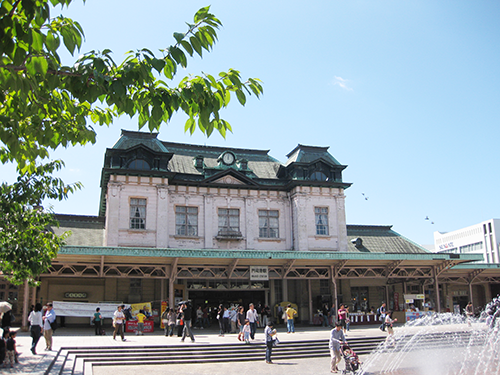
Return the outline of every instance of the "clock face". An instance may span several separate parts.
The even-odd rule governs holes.
[[[232,153],[228,152],[226,152],[223,156],[223,161],[226,165],[230,165],[234,163],[235,159],[234,155]]]

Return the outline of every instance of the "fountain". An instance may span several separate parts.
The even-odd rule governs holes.
[[[435,313],[407,323],[403,326],[395,329],[394,335],[390,337],[365,359],[362,370],[357,374],[364,375],[386,374],[401,375],[490,375],[500,374],[500,308],[500,296],[487,305],[480,318],[469,321],[461,315],[448,313]]]

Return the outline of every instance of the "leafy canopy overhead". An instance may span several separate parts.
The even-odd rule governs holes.
[[[96,142],[96,131],[90,123],[109,126],[115,117],[124,114],[132,117],[137,115],[140,130],[145,127],[151,131],[157,131],[163,123],[167,123],[175,112],[184,112],[188,117],[184,129],[192,134],[197,128],[209,137],[216,130],[224,137],[231,128],[229,123],[220,117],[219,111],[229,105],[233,93],[243,106],[248,95],[260,96],[263,92],[260,80],[251,78],[243,81],[238,70],[230,69],[215,76],[208,74],[184,77],[177,85],[169,85],[177,75],[179,67],[186,67],[190,57],[211,51],[217,39],[217,30],[223,24],[205,7],[198,10],[184,32],[174,32],[172,45],[156,54],[147,49],[128,52],[123,62],[116,64],[109,50],[87,52],[80,56],[73,66],[63,66],[58,52],[63,46],[73,55],[81,49],[84,32],[78,22],[62,16],[50,17],[51,6],[69,6],[72,0],[39,0],[2,0],[0,6],[0,162],[15,163],[19,174],[18,181],[12,185],[5,183],[0,184],[0,259],[0,270],[11,277],[14,282],[31,281],[47,270],[63,240],[46,229],[55,223],[51,214],[37,207],[46,198],[65,200],[70,192],[82,188],[80,184],[67,185],[59,179],[52,177],[52,173],[62,167],[62,162],[40,163],[49,156],[49,152],[60,146],[83,145]]]
[[[159,51],[158,56],[148,49],[129,52],[122,63],[116,64],[112,58],[110,50],[92,51],[83,54],[72,67],[62,66],[58,51],[62,43],[71,54],[80,50],[84,34],[79,23],[63,16],[50,18],[50,6],[47,0],[4,0],[0,7],[0,86],[0,118],[2,125],[0,129],[0,158],[1,162],[16,161],[21,169],[39,158],[47,158],[50,150],[58,147],[95,142],[96,134],[88,119],[99,125],[109,125],[115,116],[125,114],[131,116],[138,115],[139,130],[146,126],[150,131],[158,130],[162,123],[167,123],[175,112],[181,111],[189,115],[184,128],[192,134],[197,127],[209,137],[215,129],[224,137],[231,128],[229,123],[220,117],[219,111],[228,105],[233,92],[241,104],[245,104],[247,95],[255,94],[258,98],[263,91],[259,80],[250,78],[244,82],[238,71],[231,69],[214,76],[207,74],[185,77],[175,88],[167,84],[176,76],[179,66],[186,67],[189,57],[211,51],[217,39],[217,29],[223,24],[204,6],[195,15],[192,23],[187,23],[187,31],[173,33],[175,44]],[[72,0],[51,0],[52,5],[68,6]]]

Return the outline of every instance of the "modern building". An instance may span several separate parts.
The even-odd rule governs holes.
[[[442,253],[453,253],[458,254],[471,253],[483,255],[484,262],[497,264],[500,263],[500,254],[499,250],[500,244],[500,219],[491,219],[477,224],[450,232],[434,232],[435,252]]]
[[[392,230],[390,225],[346,225],[344,191],[351,184],[343,181],[342,173],[346,166],[340,163],[323,147],[299,145],[288,154],[286,163],[282,163],[270,156],[268,150],[215,147],[167,142],[158,139],[156,134],[124,131],[117,143],[106,151],[101,178],[101,196],[98,216],[58,215],[60,227],[53,230],[59,233],[70,230],[72,234],[46,274],[40,276],[40,288],[19,291],[25,316],[30,303],[50,300],[97,303],[108,302],[135,303],[149,301],[157,308],[162,300],[172,305],[181,299],[191,299],[195,305],[204,305],[261,303],[274,307],[287,300],[298,305],[300,321],[313,322],[316,311],[324,304],[349,304],[354,315],[361,314],[385,301],[396,311],[405,309],[405,295],[419,295],[438,311],[453,310],[453,300],[449,297],[453,292],[477,294],[477,304],[484,304],[491,297],[493,284],[498,284],[500,277],[499,269],[467,268],[469,262],[483,259],[479,254],[432,253]],[[67,316],[66,323],[79,323],[83,319]]]

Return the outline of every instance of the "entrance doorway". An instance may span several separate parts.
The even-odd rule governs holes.
[[[265,291],[250,291],[240,290],[236,291],[232,290],[226,290],[222,291],[216,290],[209,290],[197,291],[189,290],[189,298],[192,302],[193,307],[196,308],[199,306],[213,308],[217,308],[220,304],[224,304],[227,307],[234,305],[236,306],[241,305],[247,310],[250,303],[252,303],[257,307],[260,302],[263,306],[265,303]]]

